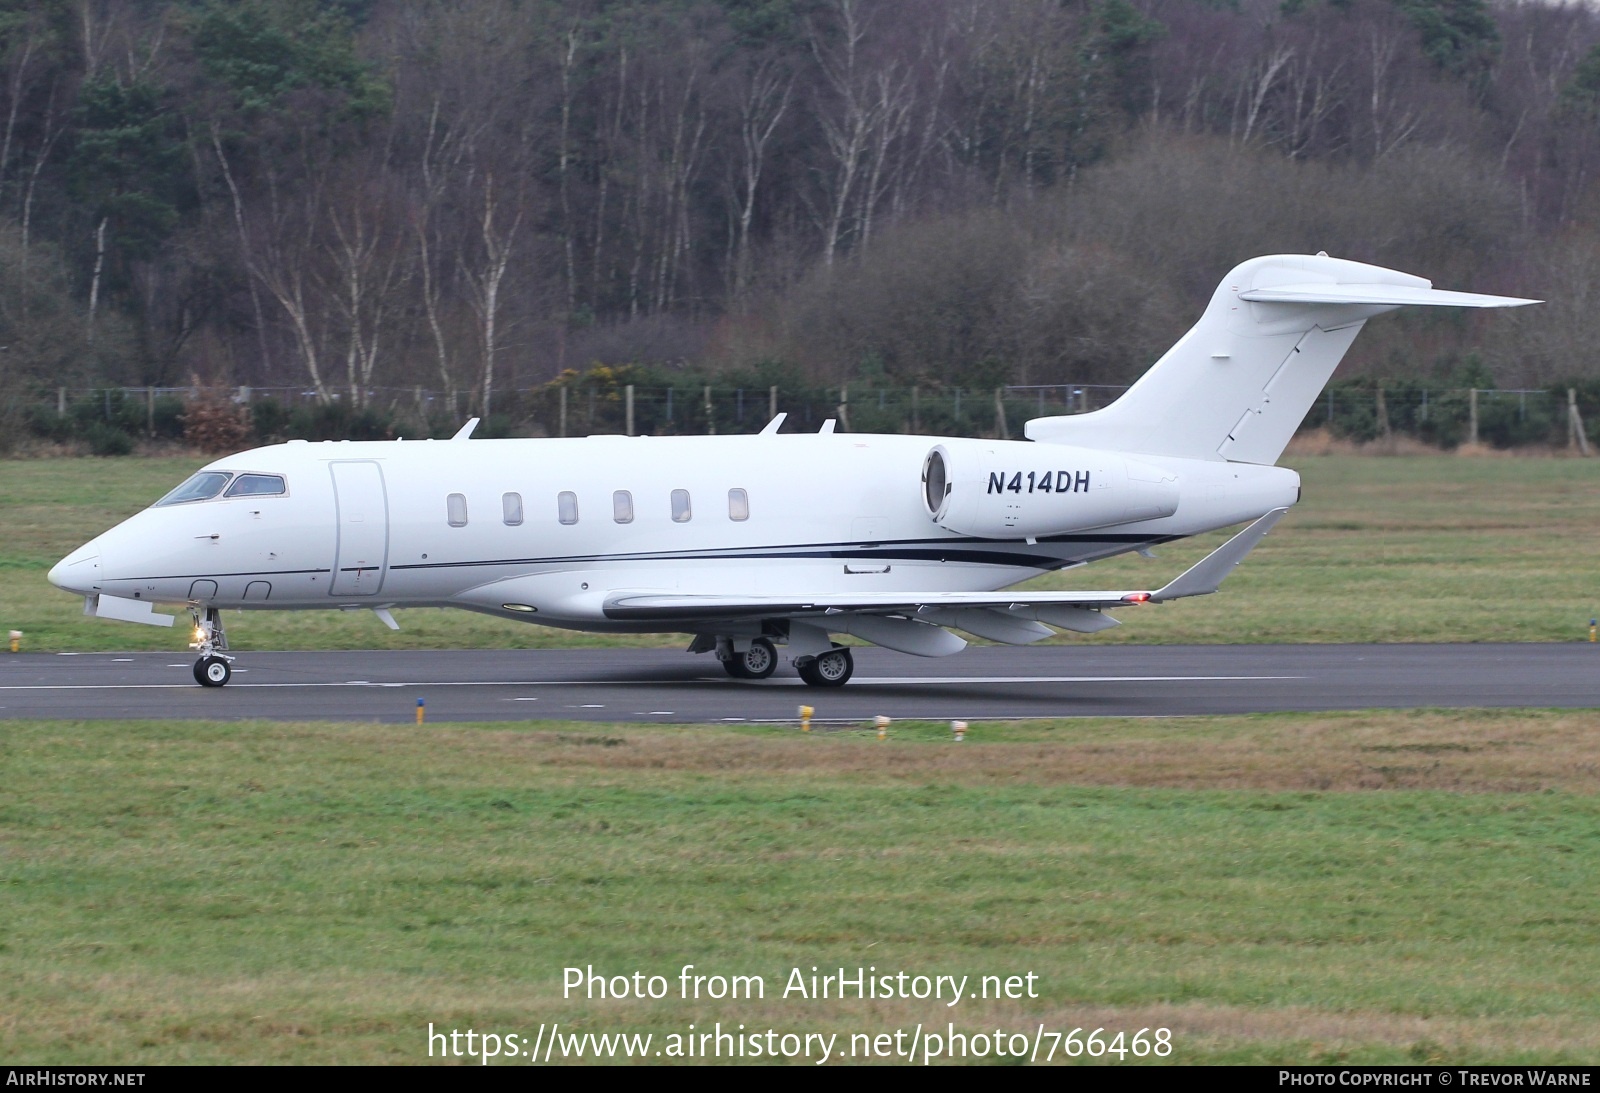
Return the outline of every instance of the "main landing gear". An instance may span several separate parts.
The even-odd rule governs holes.
[[[730,648],[727,657],[721,661],[729,676],[744,679],[763,679],[772,675],[778,664],[778,655],[772,643],[765,638],[755,638],[743,653]]]
[[[733,639],[717,638],[717,655],[727,673],[737,679],[764,679],[772,675],[778,664],[779,657],[772,641],[765,637],[752,639],[743,651],[738,650]],[[797,656],[792,660],[802,681],[813,687],[842,687],[853,675],[853,657],[850,648],[834,643],[831,648],[817,655]],[[703,638],[706,644],[697,649],[691,645],[691,652],[710,648],[710,638]]]
[[[798,674],[807,685],[815,687],[842,687],[853,675],[853,657],[849,648],[836,644],[832,650],[812,658],[803,658],[795,662]]]
[[[233,657],[226,655],[228,644],[218,609],[192,607],[190,611],[194,624],[194,638],[189,647],[200,654],[193,667],[194,678],[202,687],[223,687],[231,678]]]

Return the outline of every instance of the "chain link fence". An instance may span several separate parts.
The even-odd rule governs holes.
[[[981,389],[935,386],[893,386],[864,382],[807,388],[733,386],[689,380],[672,384],[629,384],[580,378],[527,390],[497,393],[490,416],[475,436],[576,436],[612,433],[667,435],[757,432],[779,411],[788,414],[783,431],[815,431],[831,418],[841,432],[905,433],[1019,439],[1029,418],[1090,412],[1112,403],[1127,388],[1108,385],[1031,385]],[[418,388],[373,388],[352,399],[347,392],[327,402],[304,388],[125,387],[84,389],[61,388],[8,398],[3,417],[5,433],[83,444],[98,454],[123,454],[140,439],[192,440],[191,407],[204,400],[229,402],[237,409],[245,442],[450,436],[472,415],[476,397]],[[1336,437],[1361,443],[1400,435],[1447,450],[1469,443],[1506,447],[1534,445],[1585,448],[1599,438],[1590,430],[1600,419],[1600,383],[1572,388],[1514,390],[1434,387],[1408,381],[1381,385],[1346,381],[1326,388],[1305,418],[1301,429],[1325,429]]]

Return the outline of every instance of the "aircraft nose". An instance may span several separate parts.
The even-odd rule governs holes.
[[[102,570],[98,541],[93,541],[77,549],[52,567],[47,576],[51,583],[61,589],[83,595],[92,594],[99,583]]]

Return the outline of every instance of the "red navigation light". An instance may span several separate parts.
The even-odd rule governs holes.
[[[1122,597],[1123,602],[1136,604],[1140,603],[1144,603],[1150,600],[1151,594],[1147,592],[1130,593]]]

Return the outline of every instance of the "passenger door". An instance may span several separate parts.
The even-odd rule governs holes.
[[[378,463],[370,461],[346,461],[330,463],[337,509],[337,546],[330,595],[343,597],[376,595],[381,589],[387,565],[388,514],[383,475]]]

